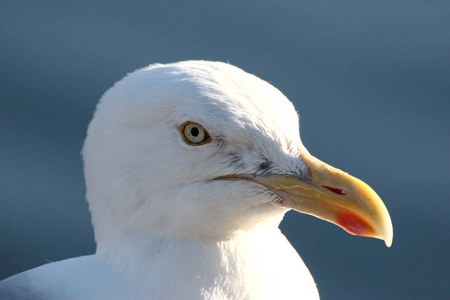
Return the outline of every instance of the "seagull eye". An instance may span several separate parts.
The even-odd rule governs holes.
[[[194,122],[189,121],[182,124],[180,130],[182,136],[185,142],[190,145],[197,146],[205,144],[210,142],[211,138],[207,131],[199,124]]]

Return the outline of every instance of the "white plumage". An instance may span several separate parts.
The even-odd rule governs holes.
[[[102,97],[89,128],[83,152],[88,198],[97,245],[96,254],[45,265],[0,282],[0,299],[154,299],[318,299],[318,293],[311,275],[299,256],[277,227],[289,207],[285,207],[282,195],[251,180],[223,180],[229,175],[244,174],[256,177],[271,174],[282,174],[308,181],[311,177],[310,171],[298,153],[307,153],[299,137],[297,113],[289,100],[270,84],[231,65],[217,62],[189,61],[164,65],[156,64],[132,73],[116,84]],[[200,124],[211,137],[211,142],[196,146],[187,143],[179,127],[186,122]]]

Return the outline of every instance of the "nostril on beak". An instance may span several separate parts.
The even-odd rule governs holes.
[[[337,194],[344,195],[346,194],[346,191],[338,188],[328,187],[330,186],[323,186],[325,185],[321,186]]]

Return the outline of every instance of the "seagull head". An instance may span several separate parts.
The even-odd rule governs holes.
[[[317,217],[335,224],[352,234],[383,239],[389,247],[392,241],[392,226],[388,212],[380,198],[368,185],[346,173],[332,167],[311,156],[300,140],[298,115],[291,102],[277,89],[268,83],[229,64],[217,62],[188,61],[164,65],[154,64],[126,76],[103,95],[89,128],[83,151],[88,200],[91,212],[98,247],[108,247],[123,234],[156,233],[166,236],[224,240],[241,231],[250,231],[260,227],[277,227],[285,213],[291,209]]]

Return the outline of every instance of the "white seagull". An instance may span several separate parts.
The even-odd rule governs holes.
[[[285,213],[291,209],[334,223],[352,234],[383,239],[388,247],[392,244],[393,232],[389,213],[378,195],[365,183],[312,157],[300,141],[298,115],[291,102],[278,90],[268,83],[229,64],[204,61],[186,61],[170,64],[154,64],[126,76],[103,95],[90,124],[82,153],[87,187],[87,198],[91,212],[97,246],[96,254],[47,264],[3,280],[0,284],[0,299],[55,299],[59,300],[120,299],[319,299],[318,291],[310,272],[278,227]]]

